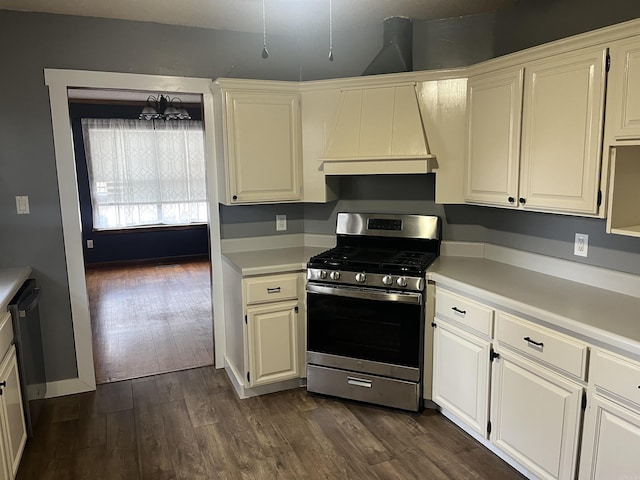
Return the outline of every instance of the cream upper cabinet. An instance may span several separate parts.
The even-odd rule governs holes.
[[[640,180],[640,36],[613,43],[610,50],[611,62],[607,90],[607,105],[605,129],[605,154],[609,153],[610,165],[606,232],[610,233],[636,237],[640,237],[640,198],[638,187]]]
[[[527,209],[585,214],[594,214],[598,213],[605,87],[606,83],[606,48],[598,47],[552,57],[526,65],[525,70],[522,133],[520,189],[519,200]]]
[[[537,211],[591,215],[599,215],[600,198],[602,139],[606,77],[606,48],[599,47],[580,50],[526,63],[522,67],[502,70],[470,77],[468,84],[468,130],[465,187],[465,201],[472,203],[510,207]]]
[[[467,150],[465,166],[465,200],[470,202],[506,206],[517,206],[520,144],[520,130],[523,84],[523,68],[516,68],[470,77],[467,84],[468,117],[467,134]]]
[[[302,173],[300,104],[297,84],[283,85],[273,82],[221,80],[217,81],[214,91],[217,95],[216,108],[222,120],[221,129],[217,134],[217,153],[224,158],[224,169],[220,175],[220,202],[227,204],[276,203],[302,201],[301,183]]]
[[[640,36],[629,39],[612,44],[610,51],[611,67],[609,74],[607,97],[607,119],[606,128],[609,141],[614,142],[630,140],[640,140]]]

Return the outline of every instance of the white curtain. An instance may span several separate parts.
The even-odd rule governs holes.
[[[117,229],[137,226],[160,225],[175,225],[207,222],[204,147],[202,121],[157,121],[114,119],[82,119],[82,124],[92,200],[94,229]]]

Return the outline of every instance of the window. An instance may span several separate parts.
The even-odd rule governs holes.
[[[163,225],[181,225],[207,222],[207,212],[203,130],[201,121],[178,121],[152,122],[141,120],[111,119],[82,119],[82,125],[93,210],[93,229],[98,230],[117,229],[140,226]]]

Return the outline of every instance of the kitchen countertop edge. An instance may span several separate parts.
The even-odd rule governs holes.
[[[223,253],[223,258],[238,271],[244,276],[275,274],[294,271],[301,271],[306,269],[306,265],[310,257],[326,250],[324,247],[289,247],[273,249]]]
[[[490,304],[500,309],[529,317],[537,323],[554,328],[599,347],[606,348],[640,359],[640,298],[622,294],[514,266],[480,258],[440,256],[427,272],[427,279],[444,286],[474,296],[481,302]]]

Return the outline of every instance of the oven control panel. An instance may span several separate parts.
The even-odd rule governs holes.
[[[362,286],[399,290],[418,291],[422,291],[425,286],[425,279],[422,277],[402,276],[387,274],[370,273],[320,269],[314,268],[307,268],[307,280],[313,282],[320,282],[349,285]]]

